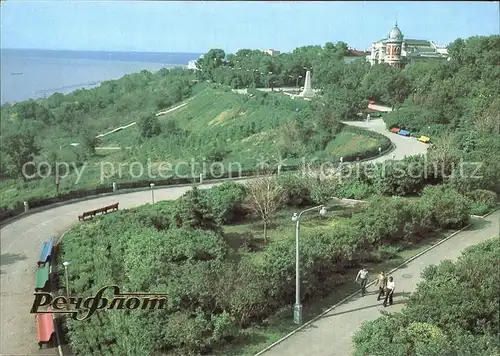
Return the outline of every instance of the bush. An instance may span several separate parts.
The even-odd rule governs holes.
[[[158,136],[161,132],[161,126],[158,119],[155,114],[147,114],[140,119],[138,123],[138,126],[140,130],[141,137],[145,139],[151,138],[155,136]]]
[[[497,194],[494,192],[487,190],[477,189],[467,194],[467,197],[471,200],[474,205],[480,205],[485,206],[488,208],[492,208],[496,205],[497,201]]]
[[[265,318],[283,302],[270,297],[269,292],[273,283],[278,281],[274,280],[270,281],[267,277],[268,272],[263,264],[257,264],[252,261],[244,259],[239,264],[236,269],[234,265],[228,265],[220,275],[222,281],[222,285],[216,292],[220,297],[222,305],[235,317],[237,322],[240,327],[247,327],[253,322],[258,322]]]
[[[438,112],[421,107],[423,106],[411,105],[405,105],[396,111],[391,112],[384,115],[384,121],[388,129],[394,128],[395,127],[407,130],[417,135],[423,134],[421,135],[431,136],[443,130],[443,128],[447,127],[440,122],[441,118]],[[427,129],[431,125],[432,130]]]
[[[195,185],[192,190],[186,192],[181,198],[176,201],[172,210],[172,218],[174,226],[195,229],[203,229],[221,232],[221,227],[219,222],[215,216],[211,206],[207,204],[205,197],[206,192],[200,191]]]
[[[490,208],[488,205],[482,204],[472,204],[471,207],[471,213],[472,215],[483,216],[487,214],[490,210]]]
[[[361,182],[357,180],[349,179],[347,181],[343,182],[337,186],[334,193],[336,197],[342,198],[362,200],[368,198],[372,194],[373,190],[368,183]]]
[[[461,228],[469,223],[470,215],[470,203],[468,199],[450,186],[444,185],[438,186],[428,186],[423,190],[421,198],[421,204],[427,208],[428,210],[433,212],[431,218],[434,227],[442,229],[450,229]]]
[[[316,204],[321,204],[331,200],[335,193],[336,189],[336,180],[332,179],[328,179],[324,180],[311,180],[311,200]]]
[[[379,260],[387,260],[393,258],[397,256],[401,249],[401,247],[395,246],[387,246],[383,245],[378,248],[376,252],[376,256],[377,254],[379,258]]]
[[[369,182],[375,192],[380,195],[393,196],[393,195],[402,196],[411,195],[420,192],[428,184],[434,184],[439,181],[431,175],[426,174],[429,170],[429,166],[427,159],[424,155],[408,157],[401,161],[392,161],[386,162],[372,166],[373,175],[361,178],[365,181]]]
[[[232,223],[241,221],[247,217],[248,212],[244,205],[245,200],[247,196],[247,191],[245,186],[241,184],[233,182],[226,182],[221,185],[211,188],[205,192],[207,202],[214,212],[216,219],[222,224]]]
[[[332,231],[328,231],[319,229],[311,230],[301,234],[301,265],[302,295],[303,299],[320,296],[331,290],[331,286],[343,281],[343,276],[336,274],[342,270],[340,264],[346,259],[350,259],[353,241],[352,230],[342,227]],[[294,299],[295,281],[295,239],[287,236],[276,240],[266,250],[263,257],[263,269],[265,273],[265,277],[269,284],[269,289],[266,294],[279,304],[292,303]]]
[[[383,243],[392,244],[396,243],[404,239],[405,235],[404,227],[406,221],[410,220],[411,213],[406,208],[406,203],[401,200],[396,200],[388,198],[378,198],[372,202],[360,213],[353,216],[352,223],[356,228],[361,239],[358,241],[359,247],[366,251],[369,251]]]
[[[308,183],[308,179],[297,174],[286,174],[278,177],[278,182],[283,189],[286,193],[287,197],[286,196],[285,204],[289,206],[302,206],[307,205],[312,203],[311,195],[311,191],[310,187]]]

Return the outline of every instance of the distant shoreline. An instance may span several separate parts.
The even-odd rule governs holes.
[[[33,99],[36,100],[45,99],[58,92],[65,95],[69,94],[74,91],[81,89],[91,89],[95,88],[99,86],[104,82],[110,80],[117,80],[122,77],[114,79],[104,79],[100,81],[96,81],[85,83],[72,84],[61,87],[55,88],[51,88],[38,90],[33,93],[35,96],[27,99],[15,101],[10,101],[2,102],[1,105],[8,104],[13,104],[27,100]],[[179,68],[187,69],[187,65],[169,64],[165,64],[165,68],[169,69],[181,67]],[[149,72],[154,73],[161,69],[156,69],[154,70],[148,70]],[[135,72],[127,73],[122,76],[129,74],[139,73],[140,71]]]
[[[121,78],[125,75],[147,70],[153,73],[163,68],[171,69],[176,67],[186,69],[189,61],[198,59],[201,54],[191,53],[129,52],[91,51],[13,49],[1,48],[1,60],[1,105],[14,103],[32,99],[44,99],[57,92],[67,94],[79,89],[90,89],[97,86],[102,82]],[[12,73],[23,73],[23,75],[16,75]]]

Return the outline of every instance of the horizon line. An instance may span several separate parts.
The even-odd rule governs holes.
[[[165,53],[188,54],[203,54],[207,52],[171,52],[165,51],[167,52],[153,51],[141,51],[133,50],[135,51],[125,50],[108,50],[86,49],[58,49],[36,48],[14,48],[10,47],[8,48],[0,47],[0,51],[9,50],[27,50],[50,51],[56,51],[79,52],[99,52],[122,53]]]

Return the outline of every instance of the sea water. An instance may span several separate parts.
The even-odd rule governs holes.
[[[117,79],[126,74],[137,72],[145,69],[153,72],[162,68],[171,68],[177,66],[186,66],[190,60],[197,60],[201,54],[193,53],[165,53],[143,52],[108,52],[86,51],[67,51],[20,49],[1,49],[1,103],[22,101],[32,98],[40,98],[47,97],[56,92],[67,93],[80,88],[90,88],[97,85],[103,80]]]

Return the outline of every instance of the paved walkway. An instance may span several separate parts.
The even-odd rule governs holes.
[[[53,235],[59,236],[63,232],[78,222],[77,218],[82,212],[95,209],[118,202],[121,209],[131,208],[151,202],[151,191],[146,191],[104,197],[62,206],[24,217],[1,228],[0,285],[0,317],[1,321],[0,340],[0,355],[54,355],[54,350],[46,349],[38,350],[34,320],[34,315],[29,314],[33,298],[35,279],[36,262],[39,256],[41,244]],[[427,146],[413,139],[391,134],[386,130],[382,120],[378,119],[370,122],[348,122],[350,124],[374,130],[391,138],[397,146],[394,153],[398,159],[408,155],[425,152]],[[176,199],[191,187],[155,188],[155,201],[161,200]],[[391,159],[392,154],[375,159],[379,161]],[[207,188],[214,184],[203,185]]]
[[[452,238],[414,260],[401,269],[392,274],[395,280],[396,286],[394,302],[393,306],[385,308],[376,299],[376,287],[368,287],[368,294],[363,297],[359,295],[334,309],[316,321],[269,350],[262,356],[286,356],[290,355],[305,356],[349,356],[353,350],[351,342],[353,336],[363,321],[373,320],[380,316],[382,310],[393,312],[402,310],[405,293],[412,293],[420,279],[420,274],[424,267],[431,264],[436,264],[445,259],[456,259],[465,248],[479,243],[493,237],[500,237],[500,210],[485,219],[487,223],[481,229],[482,220],[476,220],[472,227],[459,233]],[[371,271],[371,280],[378,271]]]
[[[391,112],[392,110],[393,109],[387,106],[380,105],[374,104],[369,104],[368,107],[370,109],[383,112]]]
[[[389,138],[393,142],[396,147],[388,156],[382,156],[370,162],[381,162],[388,159],[391,159],[393,155],[396,160],[400,160],[407,156],[423,154],[427,152],[428,145],[419,141],[415,138],[411,137],[405,137],[388,131],[384,122],[383,119],[372,119],[368,122],[364,121],[347,121],[343,123],[358,127],[381,134]]]

